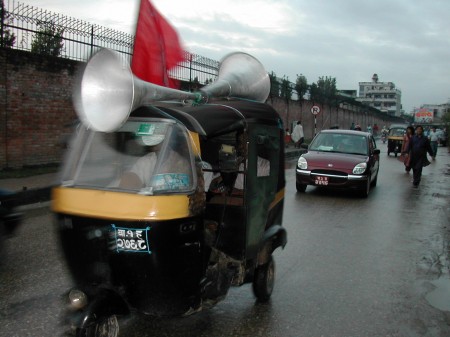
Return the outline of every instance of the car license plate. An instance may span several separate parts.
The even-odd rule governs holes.
[[[321,185],[325,186],[328,185],[328,177],[324,176],[316,176],[315,179],[315,184],[317,185]]]

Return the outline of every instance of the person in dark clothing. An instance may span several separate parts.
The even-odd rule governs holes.
[[[433,157],[433,151],[429,139],[423,135],[423,126],[418,125],[415,130],[415,135],[411,137],[407,148],[405,153],[409,153],[410,159],[410,166],[413,171],[413,187],[418,187],[420,183],[422,172],[423,166],[428,166],[430,162],[427,157],[427,151]]]

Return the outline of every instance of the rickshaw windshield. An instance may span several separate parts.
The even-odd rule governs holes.
[[[101,189],[131,191],[142,194],[169,193],[186,193],[193,190],[197,184],[194,172],[194,162],[188,134],[184,127],[172,121],[160,120],[136,120],[130,119],[119,130],[109,133],[91,131],[83,128],[77,136],[63,174],[63,184],[77,187]]]
[[[389,130],[389,136],[403,136],[405,134],[406,130],[407,129],[401,128],[393,128]]]

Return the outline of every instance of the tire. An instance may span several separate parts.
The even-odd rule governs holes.
[[[374,180],[372,181],[371,186],[373,187],[377,186],[378,172],[377,173],[377,174]]]
[[[296,188],[298,192],[305,192],[307,187],[307,185],[305,184],[296,183]]]
[[[94,324],[84,329],[78,329],[76,336],[79,337],[117,337],[119,334],[119,326],[117,318],[115,315],[109,317],[96,324]]]
[[[371,185],[371,177],[369,174],[368,179],[366,184],[360,191],[360,196],[364,198],[367,198],[369,194]]]
[[[275,263],[271,255],[269,261],[265,264],[257,267],[255,271],[253,283],[253,292],[258,301],[263,302],[267,302],[270,298],[274,287],[275,275]]]

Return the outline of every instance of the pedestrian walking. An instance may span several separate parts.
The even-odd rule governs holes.
[[[291,135],[288,128],[286,128],[285,131],[285,147],[289,147],[290,144],[292,140],[291,137]]]
[[[300,121],[298,121],[292,132],[291,136],[292,140],[294,143],[294,147],[299,148],[303,142],[304,140],[304,135],[303,128]]]
[[[401,151],[405,168],[406,173],[409,173],[411,169],[410,162],[410,156],[408,152],[407,151],[411,137],[413,136],[415,131],[413,127],[412,126],[408,126],[405,134],[403,137],[402,149]]]
[[[433,152],[432,158],[434,161],[437,154],[438,144],[438,140],[439,136],[437,132],[436,131],[436,127],[432,127],[431,131],[430,131],[428,136],[430,140],[431,146]]]
[[[420,184],[423,166],[424,167],[428,166],[430,163],[427,157],[427,151],[432,157],[433,151],[431,147],[429,139],[423,135],[423,126],[418,125],[415,130],[415,135],[411,137],[406,151],[410,156],[410,165],[413,171],[413,187],[417,188]]]

